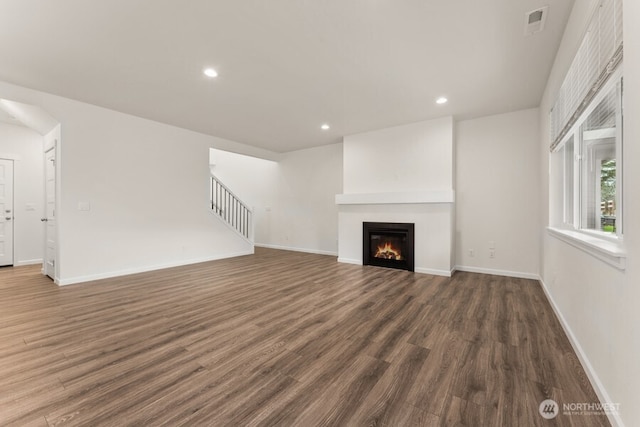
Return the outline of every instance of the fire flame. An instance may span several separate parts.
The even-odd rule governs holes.
[[[385,242],[385,244],[377,247],[377,251],[374,257],[378,258],[396,260],[403,260],[401,253],[396,249],[388,242]]]

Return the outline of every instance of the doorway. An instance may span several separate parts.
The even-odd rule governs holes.
[[[6,201],[0,203],[0,233],[3,245],[7,250],[0,248],[4,255],[4,260],[0,257],[0,264],[18,266],[36,264],[42,265],[42,273],[56,280],[59,269],[57,252],[58,242],[56,198],[58,188],[56,156],[59,160],[60,138],[60,123],[39,106],[26,104],[0,97],[0,158],[13,160],[13,198],[11,207],[2,206]],[[11,210],[11,215],[7,215],[7,210]],[[8,249],[13,245],[10,255]]]

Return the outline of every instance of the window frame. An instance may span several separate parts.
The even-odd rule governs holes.
[[[623,194],[624,189],[623,176],[623,112],[622,108],[623,86],[623,68],[621,63],[592,100],[556,148],[555,153],[562,153],[562,228],[574,232],[582,233],[612,242],[622,242],[624,229],[623,208],[624,199]],[[585,228],[583,222],[585,208],[583,203],[585,180],[585,145],[582,128],[588,118],[605,98],[614,89],[618,91],[616,111],[615,144],[616,156],[616,229],[615,234],[595,229]],[[573,146],[573,158],[572,170],[568,171],[567,147],[571,142]]]
[[[560,221],[560,225],[546,227],[549,235],[592,255],[596,258],[620,270],[626,270],[626,250],[624,244],[624,223],[623,219],[624,199],[623,165],[624,151],[623,130],[624,116],[623,105],[624,81],[621,63],[590,103],[551,155],[562,156],[562,174],[557,185],[561,185],[562,201]],[[620,82],[616,121],[616,234],[599,230],[582,228],[581,221],[582,215],[581,186],[583,172],[580,157],[582,153],[582,126],[586,119],[618,83]],[[574,158],[572,176],[568,176],[566,168],[567,142],[572,139],[573,143]],[[572,201],[568,196],[568,188],[572,188],[573,194]],[[573,206],[573,212],[568,211],[568,206]]]

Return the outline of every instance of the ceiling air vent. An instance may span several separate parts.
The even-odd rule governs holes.
[[[544,28],[548,12],[548,5],[543,7],[529,12],[525,15],[525,27],[524,32],[525,36],[528,36],[534,34],[543,30]]]

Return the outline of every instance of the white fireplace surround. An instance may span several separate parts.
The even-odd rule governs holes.
[[[454,245],[455,195],[453,181],[454,166],[453,145],[453,119],[448,118],[419,122],[345,137],[343,145],[343,194],[335,195],[335,202],[338,207],[338,261],[361,265],[363,261],[362,234],[362,222],[415,223],[415,272],[450,276],[454,267]]]
[[[454,226],[454,203],[423,202],[421,203],[397,203],[345,204],[339,205],[338,254],[338,262],[362,265],[362,222],[382,222],[415,223],[415,272],[446,276],[451,276],[454,266],[453,230]]]

